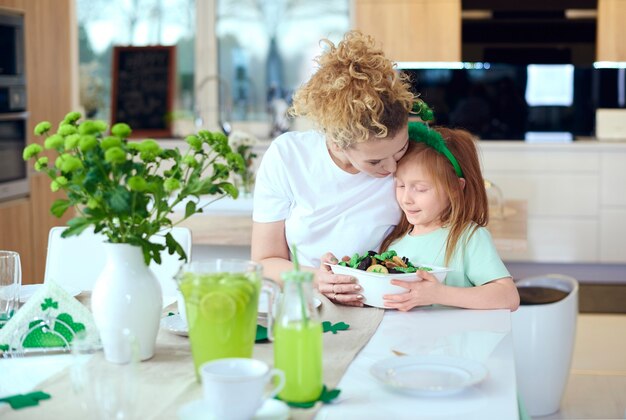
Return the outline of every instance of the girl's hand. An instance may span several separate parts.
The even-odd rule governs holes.
[[[391,284],[407,289],[406,293],[383,296],[385,306],[389,308],[394,308],[403,311],[408,311],[417,306],[421,306],[430,305],[438,302],[438,295],[444,286],[437,280],[435,276],[427,271],[417,271],[415,275],[422,280],[412,281],[391,280]]]
[[[315,275],[316,286],[320,292],[333,302],[351,306],[363,306],[362,300],[363,296],[359,294],[361,290],[361,286],[356,284],[356,280],[353,276],[333,274],[332,269],[325,263],[334,264],[338,264],[338,259],[331,253],[326,253],[321,258],[321,264]]]

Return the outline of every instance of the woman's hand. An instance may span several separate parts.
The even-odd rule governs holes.
[[[388,295],[383,296],[385,307],[397,309],[401,311],[408,311],[417,306],[431,305],[439,301],[438,296],[445,286],[440,283],[433,274],[427,271],[416,271],[417,278],[422,280],[412,281],[391,280],[391,284],[407,289],[407,293]]]
[[[321,258],[321,264],[315,275],[316,283],[318,290],[333,302],[351,306],[363,306],[362,300],[363,296],[359,293],[361,290],[361,286],[356,284],[356,280],[353,276],[333,274],[332,269],[325,263],[334,264],[338,264],[338,259],[331,253],[326,253]]]

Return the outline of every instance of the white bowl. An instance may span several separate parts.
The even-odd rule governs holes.
[[[364,296],[363,303],[367,305],[381,308],[385,308],[383,301],[383,296],[390,294],[399,294],[406,293],[408,289],[398,286],[393,285],[389,282],[394,279],[406,281],[422,281],[417,278],[416,273],[409,273],[389,274],[369,272],[339,265],[330,265],[333,273],[352,276],[356,278],[358,283],[362,288],[361,294]],[[419,266],[431,268],[430,272],[436,277],[439,282],[444,282],[448,271],[453,271],[448,268],[435,266],[424,264],[419,264]]]

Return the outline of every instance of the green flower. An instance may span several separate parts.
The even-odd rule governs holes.
[[[113,164],[120,164],[125,162],[126,160],[126,153],[121,148],[117,147],[112,147],[105,152],[105,161],[106,161]]]
[[[73,149],[77,147],[81,138],[82,137],[78,134],[71,134],[65,138],[65,142],[64,145],[66,150]]]
[[[46,121],[44,121],[37,124],[34,130],[34,134],[40,136],[48,132],[52,126],[50,122]]]
[[[69,112],[64,118],[63,122],[72,124],[81,118],[81,114],[79,112],[73,111],[75,112]]]
[[[130,178],[129,178],[127,182],[127,183],[129,187],[132,191],[142,192],[146,190],[148,186],[146,181],[144,177],[138,176],[134,176]]]
[[[146,139],[138,144],[139,150],[142,152],[150,152],[156,154],[160,153],[161,149],[159,145],[155,140],[151,139]]]
[[[62,172],[66,173],[70,173],[82,168],[83,168],[82,161],[77,157],[66,154],[61,156],[67,156],[63,160],[60,167]]]
[[[111,132],[114,135],[123,138],[128,138],[132,132],[130,126],[124,123],[117,123],[112,127]]]
[[[63,147],[64,145],[65,140],[62,136],[58,134],[55,134],[45,139],[44,143],[44,147],[47,149],[59,149]]]
[[[113,147],[116,147],[121,148],[122,146],[122,141],[119,137],[113,136],[109,136],[105,138],[104,138],[101,143],[101,147],[103,150],[107,150]]]
[[[28,160],[36,156],[43,151],[43,148],[38,144],[34,143],[29,145],[24,149],[23,154],[23,160]]]
[[[198,151],[202,150],[202,141],[201,139],[194,135],[189,135],[191,136],[186,137],[185,141],[196,151]]]
[[[81,134],[96,134],[101,132],[105,130],[106,128],[106,124],[104,124],[104,129],[102,129],[102,122],[100,121],[89,121],[89,120],[81,123],[78,127],[78,132]]]
[[[246,167],[245,162],[243,158],[240,154],[236,153],[228,153],[226,156],[227,161],[230,166],[237,172],[242,172]]]
[[[89,198],[87,202],[87,207],[90,209],[95,209],[99,207],[100,205],[98,200],[92,197],[93,198]]]
[[[41,157],[35,162],[34,166],[35,170],[39,172],[47,168],[49,158],[47,157],[43,156],[45,157]]]
[[[95,120],[97,121],[94,121],[95,126],[98,130],[100,132],[104,132],[107,130],[108,126],[108,125],[105,121],[99,120]]]
[[[68,136],[76,133],[77,131],[76,127],[70,124],[66,123],[62,123],[57,131],[57,134],[59,134],[63,136]]]
[[[187,165],[192,168],[194,168],[198,167],[198,161],[196,160],[194,156],[185,156],[183,159],[183,163]]]
[[[164,149],[154,140],[128,141],[132,128],[123,123],[113,125],[109,136],[105,121],[81,120],[80,113],[69,113],[59,125],[56,133],[51,132],[51,123],[45,122],[36,125],[36,135],[50,136],[39,144],[28,145],[23,151],[24,160],[33,159],[35,170],[40,171],[49,177],[51,191],[62,191],[65,196],[54,201],[50,208],[52,214],[59,217],[72,207],[81,209],[69,222],[64,234],[68,237],[78,235],[88,227],[94,228],[113,243],[130,243],[141,247],[146,265],[153,261],[159,263],[159,255],[164,251],[185,258],[184,250],[170,234],[163,243],[152,240],[154,234],[172,225],[171,215],[174,203],[185,201],[194,195],[236,196],[237,190],[228,180],[236,172],[232,169],[240,164],[239,158],[230,156],[231,150],[223,134],[204,131],[186,138],[186,154],[177,149]],[[202,210],[187,206],[184,219]],[[41,153],[49,148],[45,157]]]
[[[95,136],[91,135],[81,135],[80,137],[79,144],[79,148],[82,153],[86,152],[93,149],[98,146],[98,142]]]
[[[173,178],[169,178],[164,181],[164,188],[166,192],[171,192],[176,190],[180,188],[180,181],[177,179]]]

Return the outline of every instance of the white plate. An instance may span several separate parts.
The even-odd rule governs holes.
[[[31,284],[29,285],[22,285],[19,292],[20,296],[20,302],[25,303],[43,284]],[[81,289],[68,285],[62,285],[61,287],[65,290],[72,296],[76,296],[81,293]]]
[[[476,361],[456,357],[433,355],[431,356],[402,356],[385,359],[374,364],[370,369],[370,373],[383,384],[393,390],[419,396],[439,396],[448,395],[459,392],[482,381],[487,377],[488,371],[484,365]]]
[[[289,407],[282,401],[274,399],[267,399],[254,415],[253,420],[287,420],[289,417]],[[180,407],[177,412],[178,418],[180,420],[206,420],[207,418],[206,403],[202,399],[192,401]]]
[[[161,327],[171,333],[178,335],[188,337],[188,328],[186,324],[179,314],[175,314],[173,315],[167,316],[161,319],[160,323]]]

